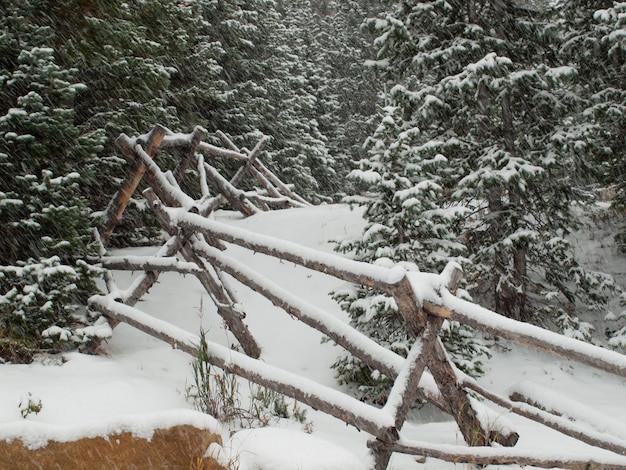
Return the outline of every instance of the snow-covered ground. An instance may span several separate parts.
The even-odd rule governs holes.
[[[70,440],[78,435],[93,435],[117,429],[131,429],[140,435],[149,435],[151,426],[168,426],[184,419],[199,421],[186,392],[193,382],[190,356],[122,323],[97,357],[68,352],[61,357],[42,358],[29,365],[0,365],[0,438],[19,437],[35,447],[50,438]],[[369,468],[372,462],[366,446],[370,436],[319,412],[308,410],[305,423],[284,420],[262,430],[244,430],[234,433],[232,428],[223,425],[224,447],[211,451],[237,463],[239,469],[350,469]],[[500,341],[479,383],[503,395],[515,384],[517,389],[539,390],[541,386],[574,402],[571,406],[587,412],[592,426],[604,421],[613,432],[626,441],[626,380],[548,355]],[[232,281],[231,285],[247,315],[246,322],[262,347],[264,361],[338,389],[331,365],[342,350],[329,342],[321,343],[321,334],[298,322],[257,294]],[[217,217],[221,221],[257,232],[300,243],[316,249],[332,252],[331,240],[358,233],[364,225],[359,213],[341,204],[302,209],[294,209],[259,214],[243,220],[237,213],[220,212]],[[163,273],[159,281],[136,307],[195,334],[205,329],[208,339],[229,346],[235,341],[224,329],[210,300],[194,277]],[[336,279],[235,247],[227,251],[249,267],[264,273],[284,288],[346,321],[346,316],[327,294],[343,284]],[[511,422],[521,435],[516,449],[588,458],[611,455],[494,407]],[[441,444],[462,444],[463,440],[452,419],[429,407],[413,412],[403,431],[409,439]],[[431,459],[417,464],[415,458],[395,454],[389,467],[397,470],[418,468],[439,469],[468,468]],[[29,399],[43,406],[38,414],[20,415]],[[133,273],[115,273],[120,288],[130,283]],[[136,254],[151,253],[152,248],[131,250]],[[566,401],[545,393],[556,404]],[[216,426],[209,418],[202,425]],[[575,403],[583,403],[594,411],[589,411]],[[240,391],[247,394],[248,386],[241,386]]]

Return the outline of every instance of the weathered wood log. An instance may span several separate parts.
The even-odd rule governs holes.
[[[109,293],[118,291],[119,290],[111,273],[107,270],[105,270],[103,276],[107,290]],[[94,228],[94,237],[98,251],[99,256],[102,257],[106,255],[106,249],[102,240],[99,230]]]
[[[292,199],[301,203],[307,206],[311,205],[310,203],[294,192],[286,185],[272,172],[261,162],[257,160],[254,164],[255,168],[262,174],[283,194],[287,195]]]
[[[184,241],[180,243],[179,252],[186,261],[196,264],[200,269],[194,274],[216,305],[218,313],[223,319],[229,329],[238,341],[246,353],[252,357],[258,358],[261,354],[261,349],[246,325],[243,321],[245,315],[237,309],[235,301],[221,283],[212,273],[212,268],[190,248],[188,242],[192,243],[199,237],[192,231],[183,232],[181,236]],[[167,213],[152,190],[143,192],[157,218],[164,228],[174,234],[178,229],[172,224]]]
[[[441,319],[433,318],[428,320],[425,330],[414,342],[402,368],[395,379],[394,384],[389,394],[389,397],[383,409],[387,410],[394,418],[395,425],[398,430],[401,430],[411,407],[415,402],[418,396],[420,380],[428,363],[432,348],[437,338],[437,335],[442,323]]]
[[[207,244],[195,243],[194,250],[205,258],[214,266],[265,297],[278,307],[307,325],[319,331],[327,336],[352,354],[358,357],[371,367],[378,370],[394,380],[402,369],[405,359],[380,345],[335,317],[299,298],[272,282],[264,278],[253,270]],[[432,386],[419,388],[422,397],[440,407],[444,407],[443,399]]]
[[[420,305],[418,305],[414,291],[407,277],[405,275],[401,281],[389,286],[388,288],[393,296],[397,306],[398,310],[404,321],[407,332],[410,337],[415,338],[419,336],[425,328],[427,321],[426,317],[423,313]]]
[[[440,339],[438,337],[433,346],[433,351],[427,366],[431,372],[444,399],[449,402],[449,408],[454,411],[453,415],[467,444],[471,446],[488,446],[490,442],[490,433],[484,428],[471,404],[469,399],[463,388],[457,379],[454,367]]]
[[[121,218],[123,213],[146,170],[145,165],[138,161],[132,161],[126,177],[123,181],[120,188],[114,196],[107,207],[102,225],[100,231],[103,244],[106,245],[115,227]],[[146,143],[146,152],[150,158],[155,155],[167,131],[163,126],[155,126],[148,136]],[[127,150],[122,150],[123,154]]]
[[[261,348],[243,321],[245,315],[236,307],[236,303],[215,275],[211,273],[210,266],[206,265],[203,261],[188,245],[182,248],[181,253],[186,260],[193,262],[204,268],[201,272],[196,273],[196,276],[204,288],[211,296],[217,308],[218,313],[222,318],[228,328],[238,341],[247,355],[253,358],[259,358],[261,355]]]
[[[393,416],[396,429],[401,430],[411,407],[419,396],[419,383],[428,362],[432,347],[437,337],[437,333],[443,320],[435,318],[430,318],[427,323],[422,335],[416,338],[403,367],[397,376],[390,392],[389,397],[383,409]],[[392,454],[387,448],[382,446],[374,451],[375,463],[375,470],[383,470],[387,468]]]
[[[490,442],[490,434],[481,422],[457,376],[456,369],[448,355],[443,344],[439,338],[435,338],[432,344],[432,349],[429,353],[428,366],[443,397],[448,404],[448,409],[454,418],[467,444],[473,446],[487,446]],[[405,275],[403,290],[399,295],[403,300],[403,306],[399,307],[410,336],[417,336],[422,333],[424,326],[429,321],[419,306],[410,304],[409,299],[415,299],[416,295],[413,291],[409,278]],[[463,275],[460,267],[449,264],[441,278],[448,283],[447,288],[455,291]],[[505,440],[504,436],[497,435],[496,437],[501,443],[512,441],[508,435]],[[402,312],[407,306],[411,310]]]
[[[378,266],[364,264],[335,255],[304,247],[291,242],[260,234],[255,233],[190,213],[185,214],[171,214],[174,223],[182,227],[207,233],[214,237],[243,247],[255,252],[282,259],[343,280],[376,288],[391,293],[389,285],[402,282],[406,271],[401,269],[392,270]]]
[[[151,270],[146,272],[142,275],[136,278],[129,288],[123,293],[122,300],[126,305],[133,306],[141,299],[157,281],[159,276],[159,272]],[[182,242],[180,238],[176,236],[173,236],[165,243],[155,255],[156,258],[165,257],[163,258],[174,256],[179,250]]]
[[[230,275],[240,282],[256,292],[262,295],[275,305],[307,325],[321,332],[356,356],[361,358],[365,362],[390,377],[396,377],[405,361],[402,357],[377,344],[372,340],[326,312],[295,296],[241,263],[210,246],[197,241],[192,248],[219,270]]]
[[[383,443],[372,441],[367,445],[373,449],[382,448],[409,455],[416,455],[433,458],[457,464],[464,463],[478,465],[508,465],[513,464],[521,466],[533,466],[543,468],[562,468],[574,470],[626,470],[626,459],[620,456],[591,459],[582,454],[576,457],[565,459],[558,457],[558,452],[531,450],[525,452],[512,449],[496,449],[488,447],[480,447],[470,448],[452,445],[438,445],[421,442]]]
[[[123,291],[118,289],[108,268],[105,272],[105,279],[108,290],[110,294],[114,294],[117,300],[131,306],[135,305],[149,290],[156,282],[159,276],[159,271],[148,270],[134,280],[130,287]],[[180,248],[180,240],[178,236],[173,236],[167,241],[153,257],[154,259],[172,257]],[[96,339],[88,346],[88,351],[93,353],[99,348],[104,339]],[[119,325],[119,321],[114,318],[109,318],[110,329],[114,329]],[[101,257],[104,253],[104,248],[101,244]]]
[[[264,138],[259,141],[242,166],[238,170],[235,175],[231,178],[230,183],[233,187],[236,187],[250,170],[253,164],[262,152],[268,140],[267,138]],[[206,206],[201,208],[200,212],[204,217],[218,208],[222,204],[228,200],[226,196],[221,192],[217,197],[212,200]],[[206,176],[206,169],[205,174]]]
[[[516,384],[509,389],[509,395],[512,401],[522,401],[556,416],[561,416],[571,420],[591,427],[603,434],[612,435],[621,440],[626,448],[626,423],[597,410],[578,400],[572,398],[570,394],[566,395],[535,383],[524,381]]]
[[[169,344],[175,349],[181,350],[195,357],[198,353],[199,337],[187,332],[171,324],[153,317],[140,311],[133,307],[116,301],[110,296],[102,296],[98,295],[90,298],[89,303],[90,306],[104,315],[117,321],[126,323],[133,327]]]
[[[398,433],[394,427],[392,417],[382,410],[377,409],[334,389],[275,367],[212,342],[207,342],[206,347],[207,359],[212,365],[293,398],[314,408],[322,411],[379,438],[387,443],[398,439]],[[94,296],[89,301],[93,308],[108,316],[115,318],[168,343],[173,347],[184,351],[196,357],[199,350],[200,338],[170,324],[154,318],[147,314],[136,309],[114,301],[106,296]]]
[[[237,210],[247,217],[253,215],[258,212],[258,209],[245,198],[245,193],[234,186],[221,175],[219,173],[215,168],[205,162],[205,169],[208,180],[210,180],[213,185],[217,187],[221,195]]]
[[[279,190],[270,182],[268,178],[263,175],[258,169],[253,167],[252,170],[252,174],[254,177],[261,185],[265,190],[269,196],[275,199],[279,199],[287,196],[281,194]]]
[[[476,392],[495,403],[521,416],[528,418],[569,436],[593,446],[612,451],[620,455],[626,455],[626,441],[617,437],[604,432],[600,432],[583,425],[579,422],[569,420],[556,415],[544,410],[536,400],[533,400],[518,393],[513,395],[510,400],[487,390],[480,386],[474,380],[470,379],[464,382],[464,386]],[[525,403],[516,403],[516,401],[521,401]]]
[[[241,161],[243,161],[247,158],[246,155],[240,152],[215,146],[205,142],[201,142],[198,148],[198,150],[213,158],[229,158]]]
[[[100,258],[100,262],[105,269],[113,270],[140,271],[177,272],[183,274],[194,274],[201,271],[199,267],[195,264],[182,262],[175,257],[133,256],[109,256]]]
[[[202,200],[210,198],[211,194],[208,185],[207,177],[206,172],[204,166],[205,161],[203,155],[198,153],[197,158],[196,166],[199,176],[199,183],[202,196]]]
[[[304,248],[298,245],[258,234],[249,235],[246,231],[187,213],[177,215],[175,224],[191,229],[205,231],[216,237],[245,247],[249,249],[290,261],[295,263],[351,282],[366,283],[390,290],[389,284],[397,285],[404,281],[405,271],[401,269],[396,271],[363,264],[332,255]],[[444,345],[435,343],[437,355],[429,367],[448,404],[444,409],[452,414],[457,419],[462,432],[471,443],[487,445],[489,441],[489,433],[483,429],[464,391],[458,382],[453,368],[445,352]],[[408,299],[411,293],[407,291],[402,298]],[[424,315],[414,311],[408,315]],[[505,439],[499,436],[504,442],[511,442],[510,438]],[[215,258],[208,258],[212,263],[216,263]],[[237,278],[236,273],[229,273]],[[243,281],[246,285],[251,280]],[[218,268],[225,270],[224,265]],[[423,325],[426,321],[423,316]]]
[[[215,132],[215,134],[220,140],[225,147],[236,152],[241,153],[240,149],[232,142],[232,140],[227,137],[222,131],[219,130]]]
[[[173,172],[173,175],[176,181],[180,184],[183,180],[185,172],[191,163],[198,147],[206,131],[201,126],[196,126],[190,136],[188,143],[185,145],[180,147],[179,151],[180,159],[176,167]]]
[[[535,349],[543,351],[606,371],[622,377],[626,377],[626,355],[602,348],[546,330],[542,328],[501,316],[487,309],[442,292],[423,299],[423,308],[427,313],[445,318],[449,318],[468,325],[472,327]]]

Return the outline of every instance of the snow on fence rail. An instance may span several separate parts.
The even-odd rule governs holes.
[[[240,150],[221,133],[217,133],[225,149],[202,142],[203,130],[197,127],[191,135],[174,134],[157,125],[149,134],[132,139],[122,134],[116,143],[129,163],[129,173],[109,205],[98,237],[102,243],[102,264],[109,269],[143,270],[127,290],[119,290],[110,274],[104,275],[109,293],[90,298],[92,307],[108,316],[113,326],[122,321],[195,356],[200,348],[200,338],[133,307],[165,270],[194,274],[216,304],[217,311],[241,345],[245,355],[213,343],[206,344],[211,364],[294,398],[373,435],[369,445],[375,457],[375,469],[385,469],[393,452],[428,456],[454,462],[532,465],[541,467],[626,469],[626,440],[621,436],[607,435],[525,403],[519,403],[486,390],[453,366],[437,333],[445,319],[450,318],[525,345],[550,352],[626,377],[626,357],[507,318],[453,296],[462,274],[458,265],[450,264],[441,274],[409,273],[400,268],[389,269],[355,261],[229,226],[206,217],[224,202],[248,216],[274,205],[298,207],[309,205],[260,162],[264,139],[250,152]],[[259,293],[293,317],[318,330],[367,364],[395,380],[387,402],[382,408],[373,407],[343,393],[259,361],[261,349],[245,323],[234,294],[222,280],[224,272]],[[406,359],[396,354],[321,309],[301,299],[229,255],[226,244],[233,244],[358,284],[374,287],[392,295],[406,324],[407,332],[416,339]],[[590,444],[615,452],[615,456],[595,461],[579,456],[485,448],[491,444],[513,447],[519,435],[499,419],[498,413],[467,397],[469,389],[500,406]],[[171,236],[155,255],[146,257],[107,257],[104,247],[142,177],[150,187],[144,193],[160,223]],[[407,440],[400,434],[411,405],[418,399],[426,399],[454,417],[469,447],[435,445]],[[174,172],[163,172],[153,158],[161,147],[177,148],[181,159]],[[198,174],[202,197],[193,200],[180,186],[183,174],[192,164]],[[242,164],[231,180],[227,180],[204,158],[233,158]],[[264,186],[259,192],[244,192],[236,187],[248,175]],[[211,196],[210,185],[218,195]]]

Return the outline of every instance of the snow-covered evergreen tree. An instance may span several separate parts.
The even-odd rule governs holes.
[[[592,2],[581,0],[571,0],[564,3],[561,13],[564,39],[560,53],[577,67],[578,71],[575,90],[580,100],[579,113],[573,117],[573,129],[579,132],[569,132],[568,140],[586,164],[584,168],[590,187],[601,186],[611,197],[611,210],[603,211],[612,224],[622,230],[617,237],[618,247],[626,252],[626,158],[626,41],[624,32],[626,27],[626,4],[609,0]],[[607,330],[609,334],[609,345],[623,349],[626,345],[626,312],[621,310],[610,312],[606,319],[613,320]],[[622,304],[626,303],[624,296]]]
[[[372,50],[367,31],[360,28],[364,19],[377,13],[381,8],[379,2],[345,0],[329,2],[313,2],[304,0],[297,2],[290,2],[286,8],[285,18],[300,34],[292,49],[298,56],[303,65],[309,93],[314,97],[313,115],[327,141],[328,151],[333,158],[332,167],[335,172],[318,181],[322,190],[337,197],[350,191],[345,175],[354,167],[353,163],[364,157],[363,142],[375,129],[375,116],[377,112],[378,82],[372,70],[364,65]]]
[[[57,349],[67,342],[83,342],[88,334],[79,334],[75,327],[83,327],[92,321],[84,311],[85,299],[94,292],[94,269],[78,259],[91,253],[90,244],[92,239],[90,213],[80,185],[93,169],[93,160],[102,147],[104,135],[100,132],[90,132],[74,123],[73,105],[76,94],[85,87],[74,79],[75,70],[65,69],[56,64],[53,48],[29,45],[25,40],[24,48],[16,58],[17,66],[13,71],[3,68],[0,81],[5,96],[15,96],[13,106],[3,110],[0,122],[0,237],[4,241],[0,246],[0,336],[4,342],[14,342],[34,348]],[[3,43],[10,48],[20,43],[14,36],[12,44]]]
[[[433,0],[396,2],[393,12],[369,22],[379,32],[377,60],[371,61],[389,81],[386,114],[370,145],[371,153],[354,175],[369,186],[370,193],[360,202],[366,205],[367,226],[361,239],[343,247],[372,261],[388,256],[393,262],[411,261],[422,269],[435,270],[446,260],[462,254],[468,290],[475,300],[513,318],[558,327],[568,335],[590,340],[591,326],[578,320],[577,314],[583,311],[604,313],[608,297],[616,290],[612,277],[582,268],[574,257],[567,236],[577,225],[574,206],[583,200],[574,169],[584,164],[570,135],[578,130],[573,119],[580,103],[571,92],[576,69],[559,61],[557,26],[549,21],[550,13],[507,0],[474,0],[467,2]],[[392,328],[375,314],[393,306],[386,300],[361,290],[344,301],[358,327],[396,341]],[[350,378],[350,364],[343,363],[341,372]]]

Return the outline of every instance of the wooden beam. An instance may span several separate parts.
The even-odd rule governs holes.
[[[133,159],[131,162],[127,175],[123,181],[120,188],[116,193],[105,210],[104,219],[100,230],[100,234],[103,244],[106,245],[115,227],[121,218],[123,213],[139,183],[143,177],[147,169],[144,164]],[[156,154],[167,131],[164,127],[157,125],[153,129],[148,136],[146,143],[146,152],[151,158]],[[124,147],[121,151],[126,154],[127,150]]]
[[[207,177],[215,187],[217,187],[222,196],[237,210],[247,217],[253,215],[258,212],[258,209],[245,198],[245,193],[234,186],[227,180],[212,166],[205,162],[205,168]],[[207,212],[206,208],[203,212]]]
[[[487,447],[473,448],[451,445],[439,445],[422,442],[415,442],[405,441],[401,443],[394,443],[388,444],[372,441],[367,445],[374,449],[382,448],[409,455],[416,455],[433,458],[457,464],[465,463],[483,466],[488,465],[506,465],[533,466],[543,468],[562,468],[574,470],[626,470],[626,459],[620,456],[592,459],[581,455],[567,459],[556,456],[563,453],[556,452],[532,450],[525,452],[512,449],[502,449]]]
[[[207,233],[216,238],[241,246],[250,250],[288,261],[338,278],[346,281],[377,288],[386,292],[392,291],[388,285],[403,281],[405,271],[401,269],[394,270],[350,260],[340,256],[323,252],[305,247],[291,242],[260,234],[254,233],[213,220],[207,219],[196,214],[187,213],[183,214],[174,214],[176,224],[182,227]]]
[[[442,292],[423,299],[423,308],[429,314],[451,319],[508,340],[562,357],[566,359],[576,361],[619,376],[626,378],[626,355],[622,354],[552,332],[543,328],[511,319],[500,315],[487,309]]]
[[[293,398],[314,408],[322,411],[362,430],[386,442],[397,440],[399,432],[394,428],[392,418],[385,412],[329,387],[321,385],[314,381],[283,370],[215,343],[207,342],[205,347],[208,362],[224,370]],[[93,308],[108,316],[124,322],[140,330],[196,357],[199,351],[200,341],[198,337],[136,309],[114,301],[106,296],[93,296],[89,302]]]
[[[139,271],[176,272],[183,274],[194,274],[202,271],[195,263],[183,263],[175,257],[133,256],[109,256],[103,257],[99,260],[103,267],[110,270]]]
[[[261,354],[261,349],[243,320],[244,315],[237,309],[236,304],[230,293],[216,276],[212,274],[211,267],[190,248],[190,243],[194,243],[198,236],[193,231],[183,230],[181,235],[182,241],[178,251],[186,261],[196,264],[200,269],[194,274],[216,305],[218,313],[241,345],[245,352],[252,357],[258,358]],[[175,233],[179,230],[172,224],[168,214],[159,201],[153,191],[145,191],[144,194],[150,203],[154,213],[159,221],[168,232]]]
[[[253,164],[262,152],[268,140],[267,138],[262,138],[257,144],[243,164],[238,170],[235,175],[231,178],[230,183],[233,187],[236,187],[250,170]],[[202,207],[200,211],[201,215],[206,216],[218,208],[222,204],[227,201],[226,194],[221,193],[214,198],[204,207]],[[206,170],[205,168],[204,173],[206,178]]]

